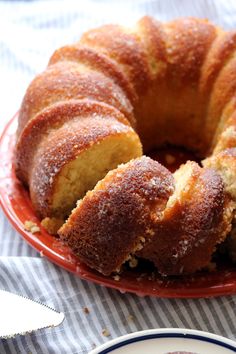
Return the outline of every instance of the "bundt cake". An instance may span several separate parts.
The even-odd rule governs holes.
[[[27,90],[19,114],[15,160],[16,175],[28,187],[33,206],[43,225],[52,233],[57,233],[61,238],[84,263],[106,275],[119,270],[124,262],[134,256],[151,260],[162,275],[176,275],[192,273],[208,265],[218,244],[223,242],[230,233],[228,247],[236,250],[234,233],[232,229],[236,211],[236,59],[236,31],[226,32],[205,20],[190,18],[179,19],[163,24],[150,17],[143,17],[132,29],[116,25],[106,25],[85,33],[77,43],[60,48],[53,54],[45,71],[34,79]],[[192,161],[186,162],[173,174],[157,162],[143,155],[166,146],[185,147],[203,161],[201,166]]]

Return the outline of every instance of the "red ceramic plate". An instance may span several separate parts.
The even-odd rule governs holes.
[[[1,204],[4,211],[9,220],[26,241],[43,255],[53,262],[80,277],[108,287],[117,289],[123,292],[132,292],[142,296],[149,295],[159,297],[191,298],[196,297],[206,297],[230,294],[236,294],[236,267],[234,268],[228,264],[220,265],[217,271],[210,273],[200,272],[192,276],[171,279],[167,278],[163,279],[154,272],[149,271],[145,268],[141,269],[133,270],[126,269],[121,275],[119,280],[116,280],[111,277],[106,277],[90,269],[82,263],[71,253],[69,249],[56,238],[50,235],[41,227],[39,219],[36,216],[32,207],[28,192],[21,184],[15,176],[13,162],[13,158],[17,120],[15,116],[7,125],[2,135],[0,143],[0,190]],[[35,222],[40,228],[40,232],[33,234],[24,229],[24,223],[29,220]]]

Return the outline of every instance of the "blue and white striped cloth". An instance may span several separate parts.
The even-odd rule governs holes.
[[[129,294],[125,294],[84,281],[49,262],[26,244],[8,222],[1,211],[0,216],[0,287],[43,302],[65,313],[65,321],[61,326],[54,329],[40,331],[30,335],[0,341],[0,353],[44,353],[69,353],[87,353],[93,348],[112,338],[135,331],[153,328],[176,327],[198,329],[222,335],[236,340],[236,295],[211,299],[179,300],[173,299],[143,298]],[[1,129],[19,107],[24,92],[30,80],[46,66],[49,57],[55,48],[77,40],[83,31],[108,22],[127,24],[135,22],[139,17],[148,14],[164,21],[181,16],[194,16],[206,18],[227,29],[236,28],[236,2],[232,0],[122,0],[118,1],[100,0],[76,1],[0,1],[0,125]],[[102,333],[103,329],[107,329],[111,336],[105,337]],[[86,306],[90,313],[84,312]]]

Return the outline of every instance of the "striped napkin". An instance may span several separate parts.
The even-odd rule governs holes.
[[[155,328],[176,327],[198,329],[222,335],[236,340],[236,296],[231,296],[209,299],[170,300],[147,297],[143,298],[129,294],[125,294],[84,281],[51,263],[26,244],[8,222],[4,215],[0,211],[0,287],[41,301],[65,313],[65,321],[60,327],[40,331],[33,334],[6,340],[0,340],[0,353],[44,353],[69,353],[87,353],[92,349],[108,340],[134,331]],[[35,74],[43,70],[47,63],[49,57],[55,48],[76,41],[85,30],[107,23],[131,24],[145,14],[151,15],[160,20],[164,21],[181,16],[194,16],[206,18],[227,29],[236,28],[236,2],[232,0],[207,0],[127,0],[111,1],[107,0],[67,1],[0,1],[0,95],[1,99],[0,110],[0,128],[2,129],[5,124],[18,109],[26,87]]]

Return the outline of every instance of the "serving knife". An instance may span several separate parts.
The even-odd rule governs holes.
[[[54,327],[62,323],[64,319],[64,314],[53,309],[46,305],[36,301],[30,299],[20,295],[14,294],[5,290],[0,290],[0,338],[8,338],[13,337],[17,335],[24,335],[36,330],[45,328],[50,327]]]

